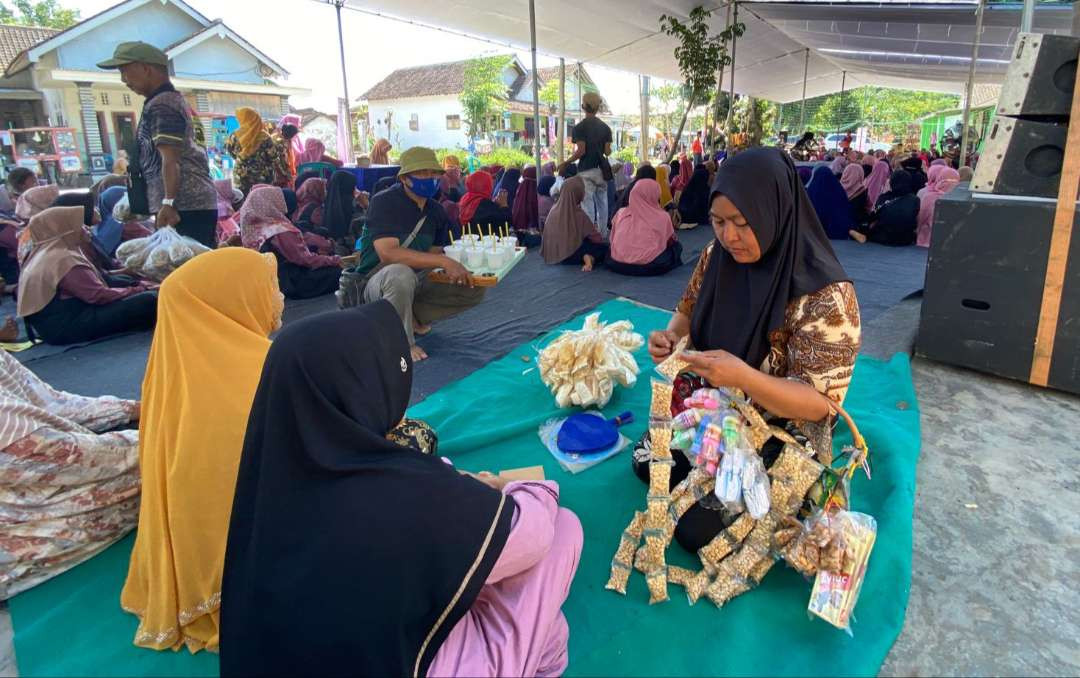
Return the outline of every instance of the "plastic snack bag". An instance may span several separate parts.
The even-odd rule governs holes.
[[[172,227],[163,227],[150,236],[131,240],[123,243],[117,248],[116,256],[126,268],[138,274],[160,282],[173,271],[196,255],[209,251],[209,249],[193,239],[181,235]]]
[[[873,517],[866,514],[847,511],[837,511],[828,515],[829,528],[842,542],[843,553],[846,557],[841,558],[839,571],[820,569],[815,580],[808,606],[809,612],[820,617],[851,635],[850,622],[865,576],[868,562],[876,537],[876,522]],[[822,562],[823,567],[831,563]]]
[[[770,483],[761,456],[751,452],[743,468],[742,481],[742,498],[747,510],[753,519],[760,520],[768,514],[770,507]]]

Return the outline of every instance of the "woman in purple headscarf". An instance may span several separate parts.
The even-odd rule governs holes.
[[[876,204],[878,198],[885,189],[885,187],[888,182],[891,171],[889,163],[884,160],[879,160],[874,165],[870,174],[865,180],[864,185],[867,191],[868,204]]]

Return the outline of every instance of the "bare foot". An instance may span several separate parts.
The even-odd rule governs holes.
[[[852,239],[860,243],[866,244],[867,240],[867,236],[855,230],[849,230],[849,234]]]
[[[584,255],[583,260],[584,260],[584,264],[582,268],[582,272],[590,272],[593,270],[595,261],[594,257],[591,255]]]
[[[428,358],[428,356],[424,350],[416,344],[411,347],[411,356],[414,363],[424,360]]]
[[[422,324],[414,320],[413,323],[414,334],[420,336],[424,336],[430,333],[432,329],[431,325]]]
[[[13,316],[8,316],[0,328],[0,342],[11,343],[17,341],[19,334],[19,329],[15,319]]]

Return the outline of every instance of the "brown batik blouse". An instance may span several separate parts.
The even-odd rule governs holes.
[[[767,374],[802,381],[842,405],[848,389],[861,340],[860,312],[853,284],[845,281],[830,284],[817,291],[792,300],[787,306],[784,324],[770,332],[770,352],[759,368]],[[676,310],[689,318],[692,314],[715,242],[705,247]],[[831,427],[825,422],[797,422],[798,426],[816,449],[831,447]]]

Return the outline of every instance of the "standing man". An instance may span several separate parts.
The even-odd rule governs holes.
[[[137,164],[145,181],[147,203],[151,213],[156,215],[156,227],[173,226],[181,234],[190,237],[211,248],[216,247],[216,192],[210,176],[206,150],[196,142],[196,128],[186,101],[170,82],[167,55],[158,48],[143,42],[123,42],[116,47],[113,58],[97,64],[101,69],[119,69],[122,80],[128,88],[145,99],[136,134],[137,157],[130,161]]]
[[[692,143],[691,148],[693,158],[695,166],[702,164],[703,160],[703,151],[702,136],[700,131],[698,131]]]
[[[608,232],[608,198],[607,183],[601,165],[606,162],[605,156],[611,153],[612,135],[610,127],[596,117],[602,105],[602,98],[595,92],[586,92],[582,98],[582,106],[586,117],[572,129],[572,141],[575,145],[575,149],[571,157],[559,166],[560,172],[568,164],[578,162],[578,175],[584,180],[586,192],[582,207],[602,235],[606,236]]]
[[[427,358],[426,352],[416,344],[415,336],[427,334],[431,328],[429,323],[455,315],[483,301],[485,289],[472,287],[470,274],[464,266],[444,254],[443,247],[449,244],[449,220],[444,209],[434,198],[439,188],[439,180],[444,171],[432,149],[412,146],[401,154],[397,184],[371,197],[365,226],[360,239],[360,262],[353,273],[364,277],[362,296],[365,304],[385,298],[394,306],[403,323],[414,362]],[[435,268],[443,268],[453,281],[451,285],[431,282],[426,275]],[[355,305],[345,290],[338,290],[339,306]]]

